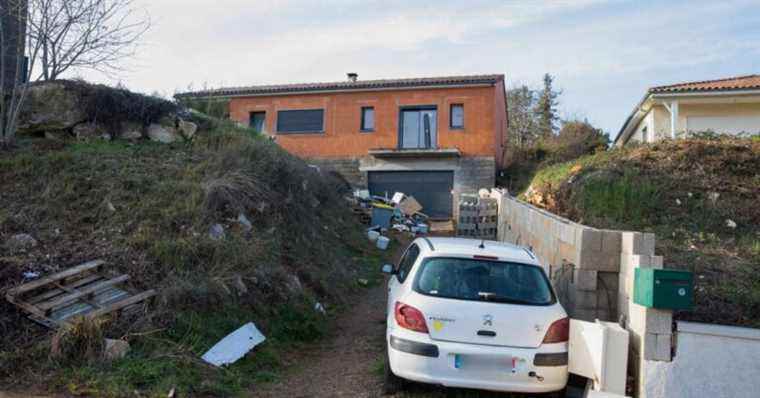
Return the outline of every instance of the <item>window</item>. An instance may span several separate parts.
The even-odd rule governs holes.
[[[403,283],[406,278],[411,270],[419,255],[420,251],[418,245],[412,244],[408,249],[400,261],[397,273],[397,277],[400,283]]]
[[[277,118],[277,132],[285,134],[290,133],[319,133],[323,132],[324,124],[324,109],[314,109],[312,110],[286,110],[278,111]]]
[[[266,112],[261,111],[259,112],[251,112],[250,115],[250,124],[249,122],[250,127],[257,131],[257,132],[261,133],[265,132],[265,126]]]
[[[648,129],[646,126],[642,129],[641,134],[642,132],[642,142],[646,143],[649,141],[648,136]]]
[[[421,107],[402,107],[400,116],[399,149],[416,149],[421,148],[425,149],[437,147],[437,109],[433,106],[425,106]]]
[[[414,289],[419,293],[433,296],[465,300],[485,301],[531,305],[548,305],[556,302],[548,280],[540,267],[517,263],[459,258],[432,258],[425,261],[418,272]]]
[[[450,128],[455,129],[464,129],[464,106],[461,104],[452,104],[450,108]]]
[[[374,107],[361,107],[361,125],[360,130],[366,132],[374,131],[375,126]]]

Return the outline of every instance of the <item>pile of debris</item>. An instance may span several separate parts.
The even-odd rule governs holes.
[[[386,250],[389,240],[386,235],[392,230],[402,233],[408,233],[414,236],[427,234],[430,229],[428,216],[421,212],[423,208],[415,198],[400,192],[396,192],[391,199],[383,196],[371,195],[368,190],[355,190],[352,197],[348,198],[354,212],[359,216],[362,223],[369,225],[368,236],[371,241],[376,241],[379,249]]]

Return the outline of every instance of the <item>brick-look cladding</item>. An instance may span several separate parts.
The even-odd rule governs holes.
[[[414,89],[375,91],[337,92],[243,97],[230,99],[230,117],[234,120],[247,125],[250,119],[250,113],[256,111],[266,111],[265,132],[275,137],[276,142],[291,153],[306,159],[352,159],[366,157],[370,149],[392,149],[398,146],[400,108],[407,106],[428,106],[433,105],[437,107],[437,120],[438,148],[457,148],[461,153],[462,158],[477,157],[492,157],[500,165],[506,137],[506,107],[503,94],[504,86],[502,81],[492,86]],[[276,134],[277,111],[295,109],[324,109],[324,131],[317,134]],[[462,104],[464,108],[464,129],[449,129],[450,108],[451,104]],[[375,114],[375,129],[371,132],[360,132],[361,107],[373,107]]]

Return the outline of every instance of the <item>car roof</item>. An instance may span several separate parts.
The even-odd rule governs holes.
[[[534,254],[527,249],[523,247],[508,243],[488,240],[461,238],[437,237],[425,237],[420,238],[415,241],[422,250],[425,256],[444,256],[448,255],[467,256],[483,255],[486,256],[495,256],[502,260],[512,261],[540,265]],[[484,247],[480,248],[482,242]]]

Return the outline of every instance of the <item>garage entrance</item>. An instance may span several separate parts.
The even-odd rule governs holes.
[[[373,171],[368,173],[368,188],[371,194],[390,197],[396,192],[402,192],[415,198],[423,207],[422,212],[433,218],[440,219],[451,219],[453,206],[451,190],[453,189],[453,171]]]

